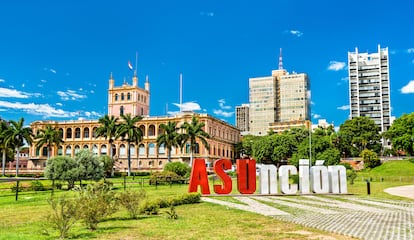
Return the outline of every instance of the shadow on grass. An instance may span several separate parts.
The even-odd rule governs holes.
[[[157,215],[138,215],[135,219],[128,216],[129,217],[115,217],[107,218],[101,221],[101,222],[114,221],[131,221],[147,219],[152,218],[156,218],[162,216],[159,214]]]

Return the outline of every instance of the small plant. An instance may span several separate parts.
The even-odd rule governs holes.
[[[147,199],[141,203],[140,209],[140,213],[143,213],[147,215],[157,215],[159,213],[159,209],[160,207],[156,201],[151,201]]]
[[[51,199],[48,201],[52,208],[52,212],[47,218],[48,221],[52,228],[58,231],[60,238],[67,238],[70,228],[75,224],[78,219],[77,208],[77,203],[75,200],[69,199],[64,195],[57,200],[55,199]]]
[[[78,200],[79,204],[78,211],[79,209],[80,217],[84,221],[88,228],[92,230],[97,230],[97,224],[102,221],[105,217],[109,216],[114,213],[117,209],[116,198],[110,186],[104,183],[96,183],[94,184],[90,184],[85,188],[78,188],[79,196]]]
[[[30,189],[33,191],[44,191],[46,190],[44,186],[39,180],[34,180],[36,181],[32,181],[31,184]]]
[[[175,210],[175,206],[173,205],[171,205],[169,210],[166,211],[167,214],[169,219],[174,220],[176,220],[178,217],[178,215]]]
[[[126,191],[128,192],[123,192],[119,194],[118,200],[121,205],[126,208],[129,214],[132,219],[137,219],[138,216],[140,212],[140,203],[144,198],[145,200],[146,195],[145,191],[136,192],[134,191]]]

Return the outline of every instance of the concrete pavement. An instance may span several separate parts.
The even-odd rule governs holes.
[[[403,186],[388,188],[383,191],[389,194],[414,199],[414,185],[406,185],[408,186]]]

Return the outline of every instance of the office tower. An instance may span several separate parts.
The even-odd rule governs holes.
[[[390,118],[391,114],[390,99],[389,74],[389,61],[388,48],[382,48],[378,44],[378,52],[374,53],[359,53],[357,47],[354,52],[348,52],[349,89],[350,107],[350,119],[361,116],[366,116],[372,119],[378,126],[381,132],[387,131],[390,125]]]
[[[249,89],[250,109],[249,113],[250,121],[250,134],[257,135],[266,135],[269,131],[278,132],[294,127],[310,127],[310,96],[309,92],[310,86],[307,74],[288,73],[285,69],[272,70],[272,75],[267,77],[258,77],[249,79]],[[278,68],[281,68],[281,63]]]
[[[236,126],[242,133],[243,135],[243,132],[248,132],[249,130],[249,104],[243,104],[240,106],[236,106]]]

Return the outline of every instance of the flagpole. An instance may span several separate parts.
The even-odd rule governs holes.
[[[180,73],[180,114],[182,111],[182,73]]]
[[[138,60],[138,53],[136,50],[136,56],[135,67],[135,71],[134,72],[135,76],[137,76],[137,72]]]

